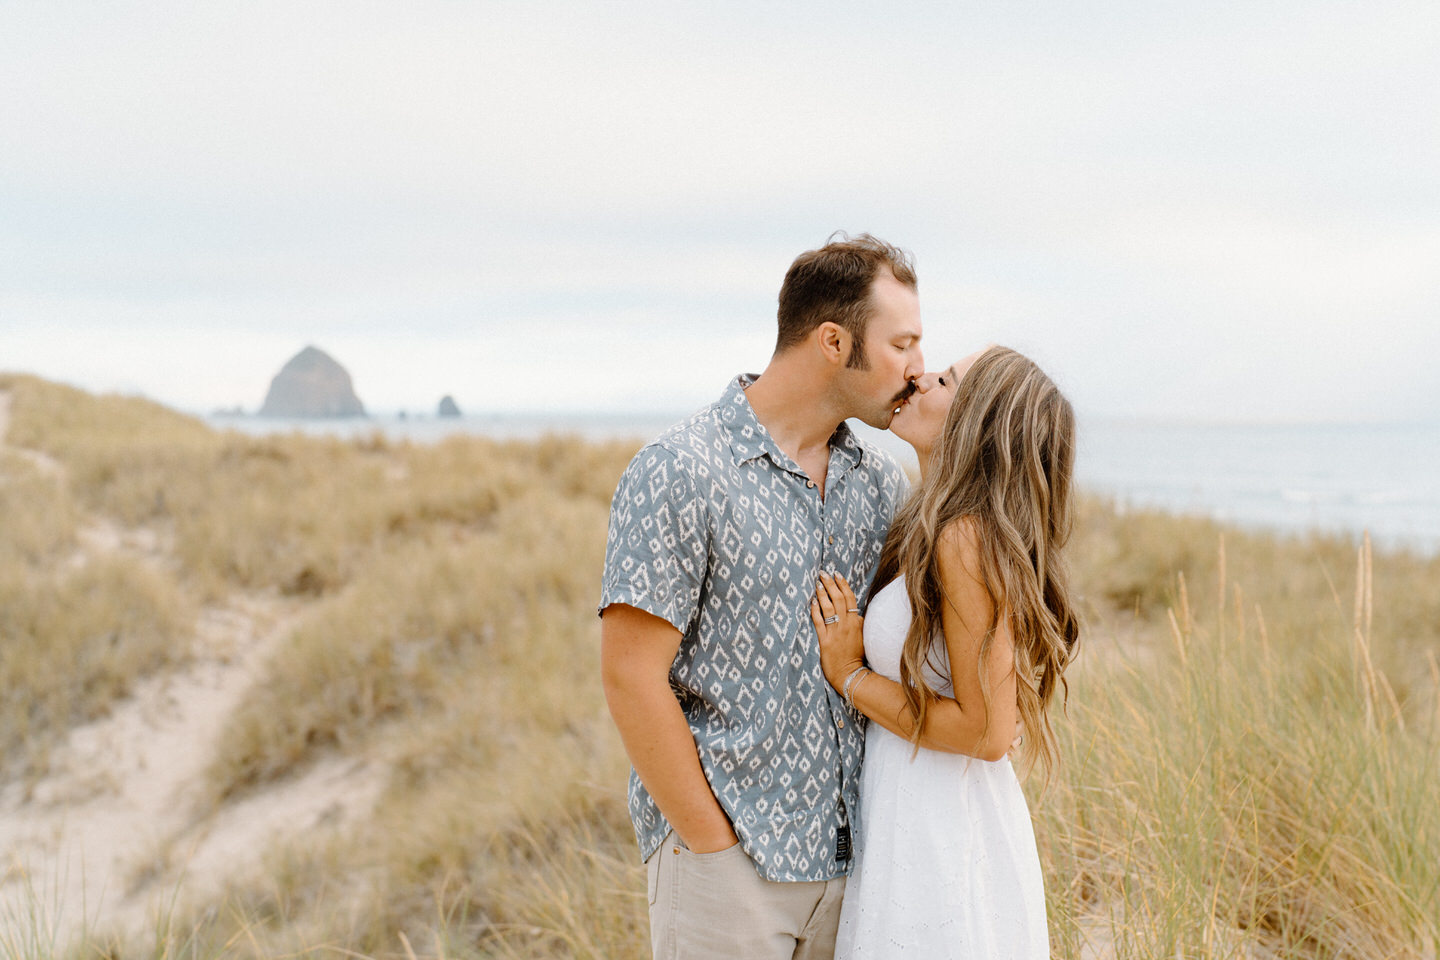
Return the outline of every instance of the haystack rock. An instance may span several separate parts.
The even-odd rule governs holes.
[[[286,363],[273,379],[259,415],[267,417],[296,418],[315,418],[365,416],[365,409],[354,391],[350,375],[342,366],[326,353],[312,346],[308,346]]]
[[[440,401],[437,415],[440,417],[461,417],[461,411],[452,396],[446,395]]]

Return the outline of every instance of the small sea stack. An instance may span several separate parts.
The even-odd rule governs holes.
[[[366,414],[363,404],[355,393],[350,375],[341,365],[325,352],[313,346],[307,346],[283,366],[272,380],[265,401],[259,412],[261,417],[296,418],[362,417]]]
[[[439,401],[437,416],[442,418],[453,417],[459,417],[462,415],[460,409],[451,395],[446,395]]]

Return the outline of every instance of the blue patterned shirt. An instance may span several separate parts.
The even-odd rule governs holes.
[[[861,441],[842,423],[831,437],[825,496],[759,423],[743,390],[755,377],[736,378],[721,399],[642,448],[631,461],[613,496],[600,608],[622,602],[665,619],[684,635],[670,672],[671,685],[690,725],[708,782],[761,875],[776,882],[825,880],[848,873],[851,861],[842,836],[857,823],[863,728],[823,676],[808,606],[821,570],[838,571],[862,597],[876,566],[886,531],[908,483],[891,456]],[[632,769],[628,801],[642,856],[648,859],[671,829]]]

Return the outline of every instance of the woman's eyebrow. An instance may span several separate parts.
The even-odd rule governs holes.
[[[952,383],[956,380],[955,368],[954,368],[953,363],[946,371],[947,375]]]

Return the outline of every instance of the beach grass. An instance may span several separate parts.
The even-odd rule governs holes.
[[[648,956],[644,885],[624,801],[626,762],[599,691],[597,598],[609,496],[636,443],[455,438],[434,444],[220,433],[142,400],[99,398],[26,377],[0,380],[12,397],[11,451],[0,450],[0,704],[6,751],[37,751],[71,725],[101,714],[140,677],[183,663],[195,607],[247,591],[290,597],[303,610],[222,732],[204,779],[208,802],[220,811],[339,756],[383,770],[383,789],[363,822],[272,849],[213,894],[175,889],[172,910],[138,945],[87,932],[73,956],[228,957],[361,956],[630,958]],[[1069,556],[1086,625],[1065,711],[1055,716],[1063,760],[1047,787],[1027,781],[1046,880],[1056,957],[1435,957],[1440,941],[1440,667],[1440,558],[1370,550],[1355,537],[1266,535],[1085,498]],[[96,517],[125,531],[150,530],[165,556],[74,559]],[[0,940],[0,958],[35,955],[23,940]],[[61,466],[58,477],[34,463],[36,453]],[[63,668],[77,662],[95,665],[82,679]]]
[[[45,768],[53,745],[68,728],[103,715],[111,704],[128,693],[139,679],[187,658],[186,637],[193,624],[194,606],[166,573],[136,557],[117,554],[91,555],[80,550],[81,506],[45,461],[0,448],[0,759],[0,770],[9,776],[32,777]]]
[[[1118,656],[1113,663],[1077,666],[1069,719],[1061,725],[1066,765],[1042,803],[1035,806],[1059,938],[1074,953],[1082,930],[1100,930],[1121,956],[1431,957],[1439,937],[1440,821],[1433,802],[1440,765],[1434,716],[1413,716],[1372,661],[1377,638],[1352,618],[1336,618],[1328,628],[1277,641],[1259,610],[1240,608],[1201,617],[1181,587],[1180,603],[1165,612],[1169,633]]]

